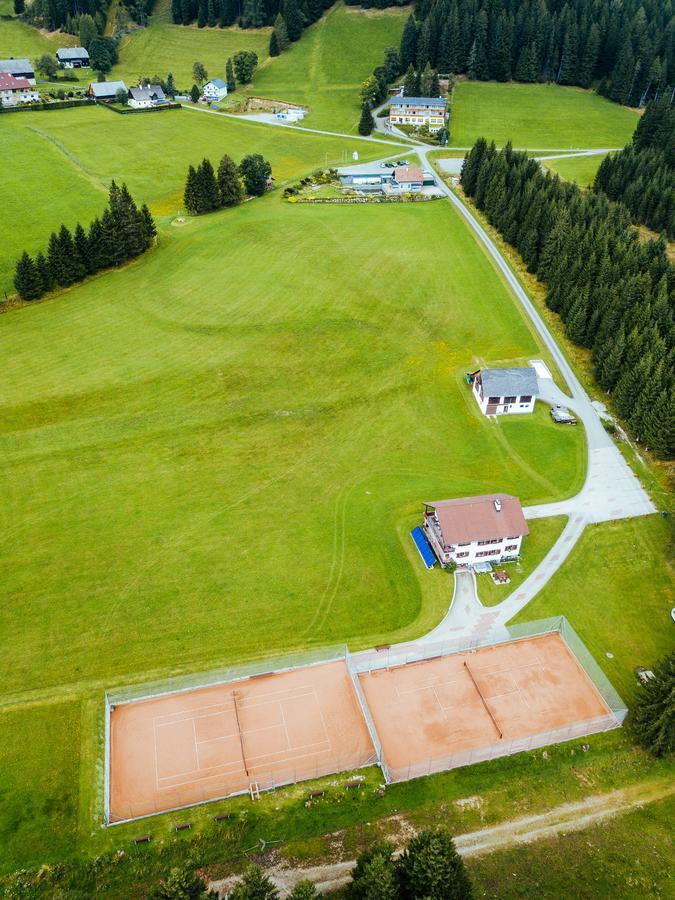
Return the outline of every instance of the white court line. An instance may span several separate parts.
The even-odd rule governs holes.
[[[202,718],[217,715],[206,710],[234,711],[234,703],[230,700],[204,706],[192,707],[158,715],[153,717],[153,722],[157,722],[159,726],[172,724],[192,718]],[[271,698],[283,693],[290,694],[289,699],[301,698],[312,694],[316,695],[315,689],[310,685],[303,685],[296,688],[287,688],[251,697],[241,697],[240,709],[245,706],[252,707],[274,702]],[[164,719],[169,721],[159,721]]]

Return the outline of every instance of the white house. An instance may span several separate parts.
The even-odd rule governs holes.
[[[17,78],[10,74],[5,72],[0,72],[0,106],[11,107],[40,100],[39,92],[32,87],[27,79]]]
[[[12,75],[16,78],[24,79],[28,81],[30,85],[36,85],[35,72],[33,66],[28,59],[22,58],[10,58],[0,60],[0,73],[7,73]]]
[[[147,85],[130,88],[128,94],[128,106],[138,109],[148,108],[167,102],[161,85]]]
[[[441,129],[445,122],[447,101],[443,98],[438,97],[434,98],[397,96],[392,98],[390,105],[389,123],[395,125],[405,124],[418,128],[424,125],[428,126],[430,132],[435,132]]]
[[[522,539],[529,531],[519,499],[513,496],[499,493],[495,494],[425,503],[424,521],[422,527],[432,549],[442,566],[452,562],[460,566],[469,566],[483,562],[498,562],[519,557]]]
[[[61,62],[65,69],[82,68],[89,68],[90,64],[88,51],[82,47],[75,47],[71,48],[59,48],[56,52],[56,57],[60,64]]]
[[[396,167],[393,174],[392,185],[393,189],[403,193],[418,192],[422,189],[424,182],[424,174],[421,168],[404,166],[406,167]]]
[[[533,367],[524,368],[482,369],[467,376],[475,398],[484,415],[520,414],[533,412],[538,388],[536,373]]]
[[[202,89],[202,96],[209,101],[219,101],[226,97],[228,92],[228,87],[225,81],[218,79],[213,79],[205,84]]]

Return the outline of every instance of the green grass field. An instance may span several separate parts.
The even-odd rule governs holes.
[[[563,179],[577,183],[581,187],[588,187],[592,185],[599,167],[604,157],[602,154],[597,156],[581,157],[576,157],[553,159],[545,163],[546,167],[559,174]]]
[[[205,65],[210,78],[225,78],[226,60],[240,50],[252,50],[256,52],[261,64],[267,58],[270,29],[253,30],[236,28],[204,28],[177,26],[172,23],[169,0],[158,0],[146,28],[140,29],[124,37],[119,48],[119,61],[109,78],[121,78],[129,85],[137,83],[140,76],[158,75],[164,79],[171,70],[178,88],[188,91],[193,83],[192,68],[195,61],[200,61]]]
[[[136,200],[148,202],[157,214],[174,214],[182,207],[182,194],[188,165],[209,156],[215,165],[225,151],[237,161],[250,151],[260,152],[272,162],[274,174],[278,181],[297,176],[316,167],[341,162],[357,148],[362,159],[372,159],[387,151],[386,145],[277,129],[187,110],[169,111],[159,114],[121,116],[104,109],[88,107],[55,112],[25,113],[3,116],[1,143],[16,161],[3,177],[2,204],[7,215],[22,226],[10,230],[0,249],[0,290],[11,291],[11,280],[16,259],[24,249],[34,252],[46,246],[50,231],[65,222],[71,228],[79,220],[86,224],[105,207],[107,187],[111,179],[126,180]]]
[[[630,138],[637,124],[638,116],[635,112],[604,99],[595,93],[578,88],[549,85],[508,84],[461,81],[456,84],[452,112],[450,142],[453,146],[471,147],[481,135],[502,145],[511,140],[515,148],[550,149],[622,147]]]
[[[543,559],[559,537],[567,521],[565,515],[528,521],[530,533],[523,541],[520,562],[503,565],[511,580],[508,585],[497,585],[489,575],[481,575],[477,581],[479,599],[484,606],[493,606],[499,604],[515,591]],[[580,442],[580,450],[584,445]]]
[[[382,61],[385,48],[398,45],[405,20],[409,14],[409,8],[393,8],[379,11],[336,4],[316,23],[307,29],[299,42],[277,58],[270,59],[259,69],[247,91],[251,95],[285,100],[307,106],[311,112],[302,123],[309,127],[356,134],[360,113],[359,91],[362,83]]]
[[[0,21],[0,58],[21,57],[27,57],[32,61],[44,53],[54,54],[59,47],[74,46],[77,42],[75,36],[55,32],[48,35],[15,18],[9,19],[3,17]]]

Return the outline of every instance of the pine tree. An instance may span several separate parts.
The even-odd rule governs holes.
[[[425,67],[420,76],[420,96],[425,97],[432,97],[431,93],[433,77],[433,71],[429,62],[427,62]]]
[[[241,184],[237,167],[231,158],[226,153],[222,158],[218,166],[217,179],[219,191],[219,206],[228,207],[239,204],[243,198],[243,189]]]
[[[157,229],[153,218],[146,203],[142,205],[140,213],[143,231],[146,243],[146,249],[151,246],[153,241],[157,234]]]
[[[190,93],[190,98],[192,103],[196,103],[200,100],[201,93],[199,89],[196,84],[193,84]]]
[[[270,57],[276,57],[280,55],[280,50],[277,37],[277,33],[273,30],[270,37],[269,49],[268,51]]]
[[[199,213],[198,204],[197,177],[195,168],[191,165],[189,165],[184,192],[183,199],[184,204],[188,212],[194,215]]]
[[[654,678],[646,680],[638,693],[631,718],[631,728],[639,743],[657,757],[671,756],[675,751],[675,650],[658,662],[653,668]]]
[[[206,26],[208,17],[208,0],[198,0],[198,8],[197,23],[199,28],[202,28]]]
[[[89,252],[87,236],[82,225],[78,222],[73,236],[74,260],[75,280],[79,281],[86,277],[89,272]]]
[[[228,895],[229,900],[278,900],[279,896],[278,892],[274,887],[270,880],[258,866],[251,865],[246,871],[242,880]]]
[[[217,22],[219,10],[219,3],[215,0],[208,0],[207,7],[207,23],[209,27],[215,27]]]
[[[281,13],[278,13],[274,23],[274,32],[277,38],[277,43],[280,53],[284,52],[290,45],[286,23]]]
[[[535,82],[537,78],[536,53],[536,45],[532,43],[522,49],[520,53],[514,76],[516,80],[520,82],[531,83]]]
[[[21,298],[28,301],[40,298],[43,294],[43,288],[37,268],[31,256],[25,250],[16,264],[14,279],[14,287]]]
[[[409,67],[415,63],[417,50],[417,26],[413,15],[411,14],[407,20],[402,34],[400,46],[400,71],[404,72],[408,71]]]
[[[403,83],[403,92],[404,96],[419,96],[420,90],[420,81],[418,73],[413,69],[412,64],[408,68]]]
[[[314,884],[310,880],[306,879],[297,883],[291,892],[288,896],[288,900],[319,900],[319,896],[316,891]]]
[[[285,21],[288,35],[290,41],[294,42],[298,40],[302,34],[303,28],[303,18],[298,5],[297,0],[283,0],[282,14]]]
[[[487,58],[487,13],[483,9],[479,14],[476,27],[476,32],[470,55],[468,70],[468,77],[474,80],[488,80],[490,75],[489,66]]]
[[[472,887],[461,856],[457,852],[447,828],[439,827],[423,831],[413,837],[397,863],[399,878],[401,900],[417,900],[421,898],[428,900],[470,900],[473,896]]]
[[[62,286],[68,283],[68,276],[64,268],[64,263],[61,256],[59,239],[56,233],[52,232],[48,243],[47,256],[47,260],[51,276],[51,281],[54,286]]]
[[[600,44],[600,38],[597,23],[592,23],[582,54],[579,67],[578,80],[579,85],[586,88],[590,87],[594,77],[598,56]]]
[[[173,100],[177,92],[175,86],[174,77],[171,71],[167,76],[165,93],[169,98]]]
[[[646,412],[643,424],[643,436],[645,443],[658,459],[671,459],[675,450],[675,393],[671,386],[670,390],[662,389],[651,410]]]
[[[566,31],[564,40],[560,66],[558,74],[557,82],[564,85],[576,84],[578,80],[578,31],[576,22],[572,21],[569,25]]]
[[[41,251],[36,255],[35,262],[35,266],[39,277],[39,281],[42,288],[43,293],[47,293],[53,289],[53,282],[50,269],[46,258],[43,252]]]
[[[621,49],[611,77],[611,89],[609,93],[610,99],[619,103],[628,103],[631,95],[635,73],[635,62],[630,39],[627,37]]]
[[[394,47],[389,47],[385,49],[383,66],[384,65],[386,81],[390,83],[396,79],[400,73],[401,67],[399,51]]]
[[[233,62],[231,58],[228,58],[226,65],[226,79],[228,87],[228,92],[234,92],[236,89],[236,82],[235,78]]]
[[[359,135],[367,136],[371,134],[375,125],[371,110],[370,104],[367,102],[363,104],[358,128]]]

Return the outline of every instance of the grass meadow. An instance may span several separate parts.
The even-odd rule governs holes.
[[[593,184],[597,172],[604,158],[601,154],[596,156],[561,158],[543,162],[545,166],[560,175],[563,179],[577,183],[581,187],[589,187]]]
[[[280,182],[322,165],[339,163],[357,149],[362,159],[372,159],[389,151],[387,145],[278,129],[187,110],[173,110],[158,114],[121,116],[100,107],[85,107],[53,112],[29,112],[3,116],[0,145],[16,162],[3,176],[2,199],[5,214],[22,227],[10,229],[0,249],[0,290],[10,291],[15,262],[24,248],[33,253],[45,247],[51,231],[64,223],[72,228],[78,220],[87,225],[105,207],[107,190],[111,180],[126,181],[136,200],[149,203],[153,212],[160,215],[174,214],[182,208],[182,196],[188,165],[210,156],[215,166],[225,151],[237,161],[249,152],[258,151],[271,161],[275,177]]]
[[[610,148],[621,147],[628,142],[637,124],[638,114],[634,111],[610,102],[592,91],[549,84],[530,84],[460,81],[456,84],[451,112],[450,145],[470,148],[481,135],[501,146],[511,139],[514,147],[531,149]]]
[[[27,57],[32,61],[44,53],[54,54],[59,47],[70,46],[75,46],[77,41],[74,36],[58,32],[46,33],[39,30],[14,17],[10,18],[2,17],[0,21],[0,58],[21,57]],[[14,3],[10,1],[5,8],[0,7],[0,15],[9,15]]]

